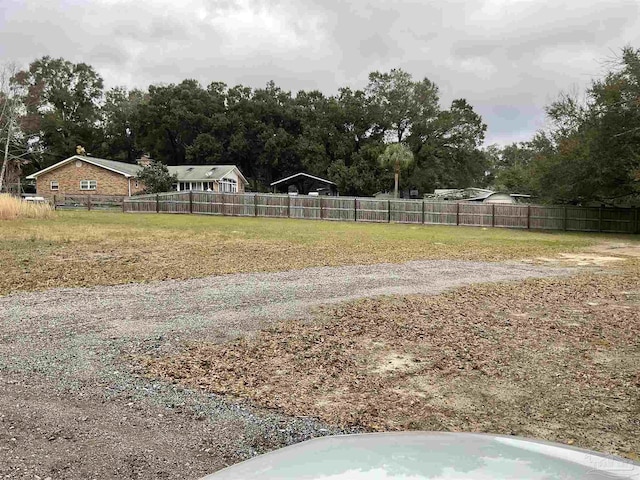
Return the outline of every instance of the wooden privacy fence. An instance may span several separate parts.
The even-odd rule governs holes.
[[[369,198],[314,196],[298,196],[263,194],[233,194],[192,191],[142,195],[125,198],[121,208],[126,212],[186,213],[234,216],[249,216],[367,222],[473,226],[617,233],[640,233],[640,213],[638,208],[619,208],[506,204],[479,204],[468,202],[432,202],[424,200],[385,200]]]
[[[56,194],[51,198],[51,202],[56,210],[76,210],[80,209],[89,210],[98,210],[123,209],[123,203],[126,196],[117,196],[95,195],[90,194],[86,195],[68,195]]]

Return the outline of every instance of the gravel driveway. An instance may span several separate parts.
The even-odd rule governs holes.
[[[0,298],[0,319],[4,324],[13,325],[23,332],[28,325],[36,325],[40,330],[43,326],[68,324],[110,335],[142,336],[174,329],[205,328],[225,337],[252,331],[271,321],[308,316],[311,307],[327,303],[381,295],[406,294],[438,294],[446,289],[472,283],[512,280],[561,274],[566,270],[513,263],[509,264],[455,261],[415,261],[402,264],[313,268],[286,272],[227,275],[180,281],[174,280],[144,284],[134,284],[104,287],[57,289],[36,293],[18,294]]]
[[[370,296],[401,294],[437,294],[446,289],[471,283],[504,281],[567,274],[570,270],[511,263],[488,263],[453,261],[417,261],[404,264],[316,268],[277,273],[228,275],[189,280],[88,288],[61,289],[11,295],[0,299],[0,477],[11,478],[195,478],[261,452],[316,436],[339,431],[310,418],[293,418],[217,397],[150,380],[133,372],[127,358],[152,351],[170,351],[192,337],[220,341],[250,333],[274,321],[290,318],[311,319],[316,306]]]

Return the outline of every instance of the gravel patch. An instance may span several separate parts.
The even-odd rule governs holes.
[[[199,340],[219,342],[251,333],[285,319],[311,319],[318,306],[366,297],[402,294],[436,294],[465,284],[565,275],[574,270],[514,263],[490,263],[455,261],[415,261],[402,264],[313,268],[277,273],[237,274],[188,280],[87,288],[66,288],[0,297],[0,412],[0,463],[12,478],[194,478],[260,453],[320,435],[354,431],[341,429],[310,417],[295,417],[238,400],[147,378],[136,367],[132,357],[149,354],[165,354],[181,349],[186,341]]]
[[[512,263],[495,263],[452,261],[415,261],[401,264],[312,268],[276,273],[234,274],[179,281],[175,280],[103,287],[55,289],[36,293],[22,293],[0,298],[0,322],[10,329],[23,332],[35,325],[39,329],[55,328],[67,324],[73,325],[75,331],[98,331],[108,336],[143,336],[177,330],[206,328],[223,339],[259,329],[273,321],[307,316],[313,306],[381,295],[438,294],[447,289],[477,282],[496,282],[567,274],[573,270]]]

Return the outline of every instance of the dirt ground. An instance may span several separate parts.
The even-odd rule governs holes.
[[[264,331],[254,338],[243,338],[225,345],[191,342],[181,354],[143,359],[149,373],[208,391],[239,396],[293,415],[309,415],[340,426],[362,426],[371,431],[408,429],[489,432],[542,438],[638,459],[640,454],[640,293],[640,264],[636,261],[621,267],[619,272],[592,272],[561,279],[532,279],[516,283],[467,286],[435,297],[416,296],[369,299],[327,309],[317,322],[286,322]]]
[[[569,273],[565,270],[532,265],[447,261],[424,261],[408,263],[318,268],[275,273],[242,274],[177,281],[27,292],[0,298],[0,472],[8,478],[86,479],[91,478],[196,478],[259,453],[321,435],[361,430],[358,426],[340,427],[305,415],[289,415],[278,409],[264,408],[252,402],[189,388],[146,376],[137,359],[181,352],[185,345],[198,339],[224,343],[286,319],[315,320],[314,311],[323,305],[369,296],[410,293],[437,294],[447,289],[475,282],[515,280]]]
[[[201,464],[206,462],[213,472],[227,464],[224,456],[210,454],[206,446],[222,445],[235,439],[228,437],[229,433],[238,436],[237,429],[222,430],[216,425],[162,407],[115,400],[99,402],[102,392],[84,388],[79,392],[70,393],[52,390],[51,383],[37,376],[3,375],[0,403],[0,466],[1,478],[78,478],[189,478],[197,478],[203,471]]]
[[[639,264],[630,253],[592,252],[594,256],[619,258],[604,265],[597,259],[535,257],[529,262],[492,263],[444,261],[311,269],[290,272],[234,275],[177,281],[19,293],[0,298],[0,479],[196,478],[252,456],[319,435],[368,430],[421,429],[488,431],[534,436],[636,458],[640,449],[637,438],[640,417]]]

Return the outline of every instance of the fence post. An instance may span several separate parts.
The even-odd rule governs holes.
[[[159,213],[160,209],[159,204],[159,194],[156,194],[156,213]]]
[[[456,202],[456,225],[459,226],[460,222],[459,223],[460,217],[460,203],[458,202]]]
[[[354,222],[357,222],[357,198],[354,198]]]
[[[54,194],[53,197],[53,206],[54,210],[57,210],[57,201],[56,194]]]
[[[492,222],[491,226],[494,227],[495,227],[495,204],[492,204]]]
[[[122,210],[124,214],[126,211],[125,205],[125,201],[127,197],[122,197]]]
[[[603,209],[602,205],[600,205],[599,209],[599,213],[598,222],[599,220],[598,227],[598,231],[601,232],[602,232],[602,217]]]
[[[388,223],[392,222],[391,221],[391,200],[388,200]]]
[[[531,218],[531,206],[529,205],[527,205],[527,229],[530,229],[530,225],[532,223],[530,222]]]
[[[323,200],[323,196],[321,196],[319,197],[320,201],[320,219],[323,219],[324,217]]]
[[[256,192],[254,195],[254,216],[258,217],[258,195]]]
[[[189,190],[189,213],[192,214],[193,212],[193,191],[191,190]]]
[[[291,195],[287,194],[288,201],[287,204],[287,217],[290,218],[291,218],[290,215],[291,199]]]
[[[90,211],[91,209],[91,197],[88,193],[87,198],[87,210]]]
[[[421,222],[424,226],[425,220],[425,202],[423,199],[422,204],[422,222]]]
[[[564,213],[563,226],[563,230],[566,231],[567,229],[567,223],[568,217],[567,210],[567,206],[564,206]]]

